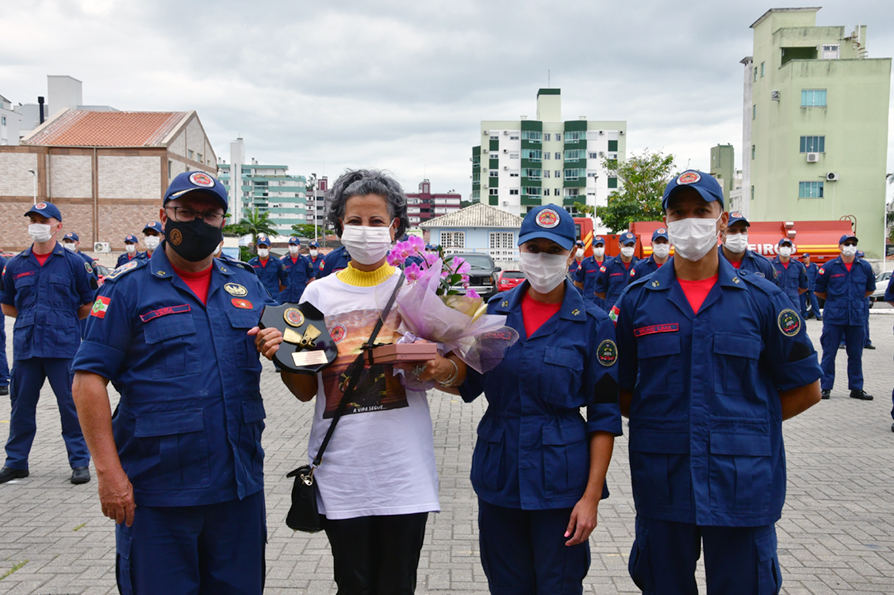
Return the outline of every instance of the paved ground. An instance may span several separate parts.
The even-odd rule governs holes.
[[[877,350],[865,352],[866,389],[877,397],[872,403],[847,399],[846,384],[840,381],[831,398],[784,426],[789,472],[788,497],[782,521],[778,525],[780,555],[784,573],[784,594],[894,593],[894,434],[890,429],[894,311],[874,308],[870,323]],[[0,578],[0,594],[98,594],[115,593],[113,524],[100,515],[95,482],[82,486],[71,486],[54,398],[47,387],[38,410],[38,435],[31,458],[31,477],[0,486]],[[419,571],[419,593],[486,593],[486,583],[478,558],[475,499],[468,480],[476,423],[483,411],[483,403],[467,405],[444,393],[431,394],[435,444],[440,474],[442,513],[431,516]],[[261,379],[268,412],[265,436],[269,538],[267,593],[335,594],[326,537],[294,533],[283,524],[291,486],[283,475],[304,460],[312,407],[290,398],[269,368]],[[590,539],[594,557],[585,592],[605,594],[638,592],[626,573],[634,519],[629,483],[626,438],[619,438],[609,476],[613,496],[601,504],[599,526]],[[0,398],[0,440],[5,441],[9,414],[9,400]],[[820,324],[810,320],[807,329],[818,346]],[[838,359],[839,378],[844,379],[844,351]]]

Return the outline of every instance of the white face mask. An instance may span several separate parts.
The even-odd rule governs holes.
[[[126,244],[125,248],[127,253],[134,253],[137,247],[133,244]]]
[[[312,248],[309,252],[312,258],[316,258],[318,254],[318,251],[313,249]]]
[[[841,247],[841,253],[845,256],[852,257],[856,255],[857,250],[857,246],[846,246],[846,245]]]
[[[289,245],[289,251],[291,255],[296,255],[298,254],[300,250],[300,246]]]
[[[670,244],[660,243],[658,244],[653,244],[653,252],[654,256],[660,259],[663,259],[668,257],[670,250]]]
[[[261,258],[268,258],[269,254],[269,249],[265,248],[258,248],[258,256]]]
[[[620,249],[621,253],[624,257],[629,258],[633,256],[634,252],[634,247],[629,246],[625,246]]]
[[[51,225],[47,224],[29,224],[28,232],[34,242],[41,243],[47,242],[54,236],[51,232]]]
[[[520,252],[520,269],[532,287],[541,294],[546,294],[554,289],[563,282],[566,277],[567,267],[567,255],[560,255],[541,253]]]
[[[593,252],[595,257],[598,258],[602,258],[604,255],[604,250],[605,252],[604,246],[600,246],[598,247],[594,247]]]
[[[778,254],[783,257],[790,257],[792,253],[793,249],[790,247],[780,247],[778,250]]]
[[[692,217],[668,223],[668,235],[675,248],[675,253],[683,259],[695,262],[702,258],[716,247],[718,234],[717,223],[721,220],[722,215],[715,219],[711,219]]]
[[[577,249],[575,254],[577,259],[582,259],[584,255],[584,250],[582,249]]]
[[[365,265],[373,265],[385,258],[389,251],[392,243],[390,232],[391,227],[377,227],[350,225],[345,225],[341,240],[353,260]]]
[[[75,252],[77,247],[75,243],[69,242],[63,242],[63,244],[64,248],[72,252]]]
[[[150,251],[154,251],[160,243],[160,238],[157,236],[147,236],[144,241],[147,247]]]
[[[222,247],[221,245],[218,245],[212,255],[213,256],[217,256],[221,253]]]
[[[724,244],[727,249],[736,254],[744,252],[747,248],[748,240],[747,232],[743,234],[735,234],[727,235],[725,238]]]

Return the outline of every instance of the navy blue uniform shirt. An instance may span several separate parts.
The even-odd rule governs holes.
[[[734,269],[725,259],[719,259],[718,280],[695,315],[671,266],[664,266],[651,276],[631,283],[618,304],[619,389],[633,393],[630,409],[629,454],[636,515],[658,520],[713,526],[763,526],[779,520],[785,495],[786,476],[782,432],[782,414],[779,393],[812,384],[822,373],[803,321],[779,288],[764,278]]]
[[[282,262],[278,259],[272,256],[268,258],[265,265],[262,265],[259,257],[255,256],[250,260],[248,264],[253,267],[254,271],[261,283],[266,289],[269,295],[276,301],[280,293],[280,285],[286,285],[286,277]]]
[[[840,256],[823,265],[817,276],[815,292],[826,294],[823,316],[824,322],[828,324],[860,326],[865,324],[866,292],[876,291],[875,276],[869,263],[861,259],[855,259],[849,272]]]
[[[282,264],[285,288],[279,293],[279,301],[282,303],[298,303],[308,282],[314,278],[314,272],[310,259],[302,255],[297,255],[297,259],[293,262],[291,254],[287,254],[280,259]]]
[[[570,282],[565,281],[565,296],[560,310],[530,336],[526,336],[521,301],[530,284],[526,281],[507,292],[498,294],[488,301],[488,314],[507,315],[506,325],[519,331],[519,340],[508,349],[502,362],[490,372],[481,374],[470,368],[459,391],[464,401],[471,402],[483,392],[489,405],[478,426],[478,438],[473,455],[471,477],[476,494],[485,501],[498,506],[531,510],[573,507],[584,493],[589,476],[589,451],[588,432],[605,431],[617,436],[622,434],[616,377],[617,350],[612,322],[603,311],[583,299]],[[587,420],[581,416],[580,407],[586,407]]]
[[[807,278],[808,286],[808,291],[814,291],[815,287],[816,279],[818,272],[818,266],[812,262],[808,265],[804,265]]]
[[[610,311],[628,284],[632,270],[639,262],[636,258],[632,258],[628,268],[619,256],[614,258],[610,261],[606,261],[600,269],[596,278],[595,289],[595,293],[605,293],[604,310]]]
[[[248,496],[263,489],[263,451],[261,443],[265,412],[259,389],[261,366],[253,339],[245,333],[258,323],[263,306],[275,303],[246,264],[213,259],[206,305],[201,302],[174,271],[162,247],[149,259],[135,260],[112,273],[101,288],[88,321],[85,339],[73,362],[73,370],[93,373],[112,381],[121,394],[118,411],[112,421],[115,441],[123,467],[133,485],[137,506],[191,506],[211,504]]]
[[[322,257],[322,259],[319,264],[319,268],[315,278],[322,278],[346,268],[351,258],[346,248],[343,246],[334,250]]]
[[[28,248],[8,261],[3,273],[3,295],[0,302],[16,308],[18,312],[14,325],[13,350],[16,361],[34,357],[49,358],[72,358],[77,350],[81,337],[78,314],[81,305],[92,303],[96,284],[91,267],[83,259],[57,243],[42,266],[32,252],[33,246]]]
[[[596,305],[600,309],[604,309],[604,299],[600,298],[596,295],[596,280],[599,274],[600,268],[607,262],[611,260],[611,257],[606,257],[602,263],[596,260],[595,256],[590,256],[580,261],[582,262],[572,278],[576,282],[583,284],[582,294],[585,300]]]
[[[738,270],[744,270],[766,278],[776,283],[777,273],[770,260],[765,257],[750,250],[746,249],[742,260]],[[722,246],[718,246],[718,253],[726,260]]]
[[[671,262],[670,257],[663,265],[659,266],[654,259],[654,255],[650,255],[648,258],[641,260],[633,266],[631,268],[628,283],[631,283],[636,280],[647,276],[653,273],[663,266],[667,265]]]
[[[800,296],[799,289],[808,289],[808,283],[806,269],[803,264],[794,259],[790,259],[787,268],[782,262],[778,256],[771,261],[771,262],[777,273],[776,284],[789,298],[800,312]]]

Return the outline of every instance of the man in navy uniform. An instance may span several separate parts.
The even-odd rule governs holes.
[[[262,284],[267,290],[272,299],[277,300],[281,290],[286,283],[285,275],[281,260],[274,258],[270,259],[270,247],[271,243],[268,237],[263,234],[259,234],[257,244],[257,251],[258,255],[250,260],[248,264],[254,268],[255,272]]]
[[[308,258],[300,254],[300,240],[296,237],[290,237],[289,242],[289,254],[284,255],[281,260],[285,279],[284,283],[285,287],[279,294],[279,303],[298,303],[308,283],[314,280],[313,266]]]
[[[781,582],[775,526],[783,508],[786,476],[781,423],[819,402],[821,372],[802,319],[776,285],[747,271],[737,270],[715,249],[719,232],[727,222],[720,184],[708,174],[688,169],[668,184],[663,197],[665,220],[675,253],[672,264],[630,284],[611,314],[617,321],[621,413],[629,417],[629,454],[636,515],[635,536],[628,567],[633,580],[645,594],[686,595],[698,592],[694,573],[703,546],[708,594],[747,595],[779,593]]]
[[[652,235],[651,243],[652,247],[652,253],[648,258],[641,260],[631,268],[629,282],[646,276],[655,272],[669,260],[670,245],[666,228],[658,228]]]
[[[569,264],[568,273],[569,277],[573,280],[583,261],[585,248],[583,241],[577,240],[574,246],[574,251],[573,258],[570,265]]]
[[[800,295],[808,291],[808,283],[806,270],[803,264],[791,258],[794,250],[792,242],[787,238],[782,238],[777,244],[777,256],[771,262],[776,272],[776,283],[790,299],[794,307],[800,311],[801,307]]]
[[[605,240],[600,236],[594,236],[592,242],[593,250],[593,254],[583,260],[572,279],[575,285],[581,292],[585,300],[594,304],[599,308],[605,310],[604,304],[604,300],[596,295],[596,281],[601,269],[604,265],[606,261],[605,254]]]
[[[875,277],[869,263],[856,257],[858,238],[852,234],[841,235],[839,243],[840,256],[824,264],[817,274],[816,295],[825,300],[821,340],[822,352],[822,399],[830,399],[835,377],[835,359],[841,338],[844,337],[848,362],[847,366],[848,386],[851,398],[862,400],[872,400],[873,396],[863,391],[862,354],[865,338],[865,318],[866,300],[876,289]]]
[[[621,247],[621,252],[617,257],[606,263],[600,269],[596,281],[595,289],[596,295],[604,300],[604,309],[609,312],[629,282],[631,270],[639,261],[633,256],[636,243],[636,236],[629,231],[620,234],[618,240]]]
[[[62,247],[55,239],[62,226],[62,214],[53,203],[39,202],[24,214],[31,222],[28,231],[34,244],[8,261],[3,273],[2,311],[7,316],[15,318],[13,352],[14,358],[11,383],[11,413],[5,465],[0,472],[0,483],[29,476],[28,459],[36,431],[36,409],[43,383],[48,379],[55,394],[62,422],[62,433],[72,470],[71,483],[81,484],[89,481],[89,454],[78,419],[71,391],[71,365],[81,339],[79,319],[88,315],[97,284],[90,265],[80,256]]]
[[[88,256],[79,250],[79,236],[74,232],[67,232],[62,239],[62,243],[63,247],[81,257],[90,267],[91,275],[96,282],[98,288],[98,279],[99,275],[96,263],[93,258]],[[79,320],[79,327],[81,331],[81,337],[84,334],[86,326],[86,317]]]
[[[146,258],[150,258],[159,245],[163,237],[163,230],[160,223],[157,221],[149,221],[142,231],[144,238],[144,242],[147,248],[147,251],[141,255]]]
[[[316,278],[319,273],[319,266],[322,260],[319,251],[319,245],[317,241],[312,241],[309,245],[309,254],[308,258],[310,261],[314,271],[314,277]]]
[[[871,343],[869,322],[870,312],[870,300],[868,297],[864,299],[864,349],[876,350],[875,346]],[[865,258],[865,253],[861,250],[857,250],[857,259],[861,260]]]
[[[159,217],[166,239],[150,259],[136,260],[113,272],[101,288],[89,318],[87,335],[74,361],[74,394],[85,436],[94,456],[102,514],[116,521],[116,576],[120,593],[142,595],[201,593],[260,595],[264,584],[266,531],[261,437],[264,426],[265,410],[259,390],[261,367],[250,330],[257,326],[263,306],[274,303],[247,264],[212,258],[225,222],[227,195],[224,185],[203,171],[178,174],[167,190]],[[107,383],[111,380],[122,394],[114,417],[110,409]]]
[[[717,250],[734,268],[753,272],[759,276],[763,276],[775,282],[776,276],[775,270],[769,259],[748,249],[748,228],[750,224],[742,214],[735,211],[729,214],[729,220],[727,225],[721,232],[720,236],[722,244]]]
[[[800,299],[802,317],[806,319],[814,316],[818,321],[822,321],[822,317],[817,297],[814,293],[818,268],[816,264],[811,262],[811,257],[809,253],[804,253],[801,260],[806,272],[808,284],[808,291],[801,294]],[[808,301],[811,308],[810,312],[807,311],[807,307]]]
[[[137,251],[138,239],[133,235],[128,235],[125,239],[125,253],[120,255],[117,261],[116,268],[121,266],[141,257],[142,255]]]
[[[323,256],[319,263],[319,267],[315,275],[317,279],[322,278],[334,273],[345,269],[351,258],[346,248],[343,246]]]

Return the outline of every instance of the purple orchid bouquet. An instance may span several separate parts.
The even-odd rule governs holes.
[[[420,340],[438,343],[441,354],[452,352],[470,367],[481,373],[491,370],[502,361],[505,350],[518,339],[518,333],[506,325],[506,317],[501,315],[487,315],[487,303],[469,285],[470,265],[462,257],[446,255],[441,247],[427,251],[423,239],[411,235],[407,241],[397,243],[387,257],[387,262],[393,266],[403,266],[409,287],[399,294],[395,302],[402,319],[400,330],[404,334],[403,343]],[[405,386],[417,390],[431,388],[435,383],[420,383],[411,377],[404,376]]]

